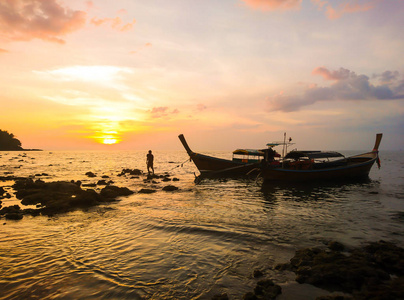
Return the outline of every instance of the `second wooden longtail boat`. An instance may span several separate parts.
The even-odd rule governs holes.
[[[370,171],[375,161],[380,168],[380,162],[378,154],[378,149],[383,135],[380,133],[376,135],[375,145],[373,151],[345,158],[342,154],[335,152],[307,151],[291,151],[280,162],[272,159],[267,160],[261,164],[261,171],[260,175],[265,181],[270,182],[282,181],[299,182],[306,181],[304,182],[325,181],[348,180],[368,177]]]

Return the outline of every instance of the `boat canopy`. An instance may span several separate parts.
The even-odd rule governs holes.
[[[315,151],[290,151],[285,157],[285,159],[297,159],[305,157],[307,157],[310,159],[318,159],[327,158],[346,157],[340,153],[332,151],[331,152]]]
[[[264,152],[260,150],[252,149],[238,149],[234,151],[233,150],[233,154],[239,155],[243,155],[260,156],[264,156]]]

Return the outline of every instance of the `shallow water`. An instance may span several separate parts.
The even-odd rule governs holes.
[[[184,152],[155,152],[156,174],[167,172],[181,181],[173,182],[144,183],[142,179],[117,175],[125,168],[139,168],[145,170],[145,153],[133,151],[105,152],[0,152],[0,176],[35,176],[45,181],[68,180],[80,180],[84,183],[95,183],[107,174],[115,185],[127,187],[135,192],[145,187],[159,189],[155,194],[136,194],[120,198],[119,202],[93,208],[87,211],[77,211],[49,218],[44,216],[32,217],[26,216],[20,221],[0,220],[0,299],[210,299],[213,295],[226,292],[231,299],[241,299],[246,292],[252,291],[257,281],[252,276],[253,270],[259,269],[283,287],[293,286],[293,274],[275,271],[271,268],[279,263],[287,262],[298,248],[324,245],[331,240],[337,240],[351,247],[382,239],[404,245],[404,160],[401,152],[381,152],[382,168],[373,167],[368,181],[348,184],[308,185],[263,185],[253,179],[219,181],[207,179],[195,186],[193,173],[197,171]],[[181,188],[175,192],[165,192],[160,189],[169,183]],[[21,203],[16,198],[3,199],[3,207]],[[12,194],[12,181],[4,181],[0,185]],[[313,299],[317,291],[308,292],[303,299]],[[96,173],[97,178],[89,178],[84,174],[89,171]],[[213,153],[225,157],[226,153]]]

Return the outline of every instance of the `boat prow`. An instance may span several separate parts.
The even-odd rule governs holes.
[[[203,177],[236,177],[245,175],[252,170],[258,168],[261,159],[240,159],[233,157],[233,160],[226,159],[220,158],[198,153],[192,151],[187,142],[183,134],[180,134],[178,137],[189,156],[196,166]],[[259,155],[263,158],[264,153],[253,153],[257,156]],[[239,154],[236,152],[241,150],[239,149],[235,151],[234,150],[234,154]],[[248,155],[252,150],[251,150],[245,154]]]

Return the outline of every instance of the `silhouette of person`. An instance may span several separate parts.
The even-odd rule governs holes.
[[[154,157],[151,150],[149,150],[147,155],[146,158],[147,169],[149,174],[150,174],[150,167],[152,171],[153,176],[154,174],[154,169],[153,165]]]

